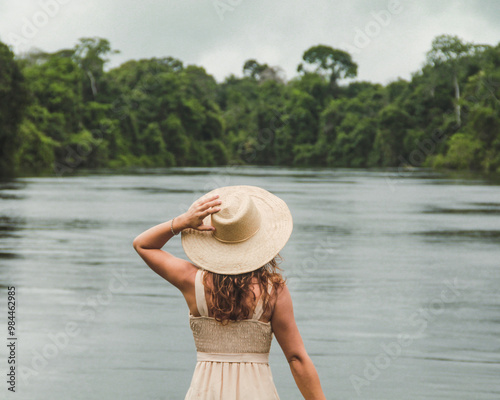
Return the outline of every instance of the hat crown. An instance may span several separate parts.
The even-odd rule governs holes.
[[[243,193],[234,192],[220,197],[222,203],[220,211],[211,215],[211,219],[212,225],[217,229],[213,233],[214,237],[218,240],[225,243],[238,243],[246,240],[253,236],[259,230],[261,222],[261,217],[259,211],[250,195]]]

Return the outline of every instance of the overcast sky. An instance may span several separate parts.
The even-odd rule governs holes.
[[[173,56],[188,64],[201,65],[219,81],[232,73],[241,77],[243,63],[252,57],[259,62],[282,67],[288,79],[296,75],[296,68],[304,51],[313,45],[322,44],[349,51],[358,65],[358,80],[366,80],[385,84],[398,78],[411,79],[411,74],[421,67],[434,37],[441,34],[454,34],[469,42],[496,45],[500,40],[500,0],[352,0],[346,1],[328,0],[141,0],[38,0],[0,1],[0,40],[12,46],[17,54],[34,47],[50,52],[74,46],[79,38],[96,36],[108,39],[113,48],[122,51],[111,58],[110,68],[130,59]]]

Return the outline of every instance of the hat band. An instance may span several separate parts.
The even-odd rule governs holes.
[[[240,243],[249,239],[255,235],[259,230],[260,228],[260,224],[255,231],[248,236],[242,239],[238,240],[224,240],[220,238],[217,237],[214,231],[212,234],[214,238],[223,243]]]

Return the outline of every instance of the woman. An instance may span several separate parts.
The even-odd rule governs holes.
[[[306,351],[295,321],[290,293],[281,275],[276,271],[279,253],[290,237],[293,223],[289,209],[283,200],[263,189],[253,186],[228,186],[213,190],[196,201],[186,213],[149,229],[135,238],[133,245],[144,261],[157,273],[179,289],[185,297],[189,310],[190,323],[197,350],[197,362],[191,384],[185,399],[264,400],[279,399],[268,362],[273,333],[285,355],[296,383],[304,398],[309,400],[325,399],[316,369]],[[182,243],[185,253],[192,262],[177,258],[161,249],[167,241],[182,231]]]

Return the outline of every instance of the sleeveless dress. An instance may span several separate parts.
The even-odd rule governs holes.
[[[200,317],[196,317],[189,313],[190,325],[197,351],[197,362],[189,389],[184,400],[200,399],[207,400],[279,400],[269,364],[269,355],[273,334],[270,321],[266,323],[259,321],[263,312],[262,298],[258,301],[252,318],[239,321],[230,321],[227,325],[223,325],[212,317],[208,317],[208,310],[202,278],[204,273],[201,269],[196,272],[195,288],[196,302]],[[272,284],[267,291],[271,294]]]

